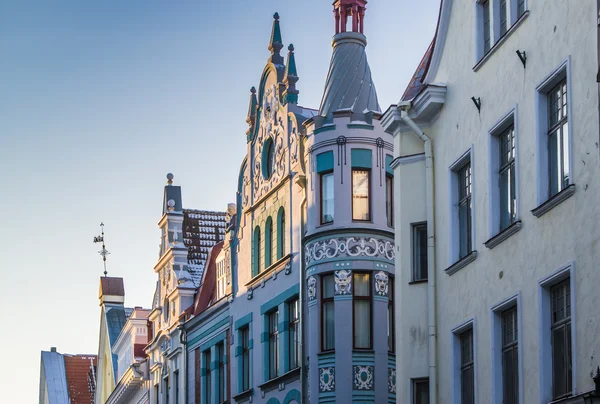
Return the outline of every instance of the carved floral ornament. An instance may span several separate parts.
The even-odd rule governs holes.
[[[319,369],[319,392],[331,392],[335,391],[335,367],[323,367]]]
[[[353,386],[355,390],[374,390],[374,366],[364,366],[358,365],[353,367],[353,371],[354,375],[353,380],[354,381]]]
[[[341,257],[368,257],[384,259],[392,262],[395,258],[394,242],[370,237],[362,237],[354,236],[352,237],[342,237],[316,241],[312,243],[307,244],[305,248],[305,264],[308,265],[314,264],[324,260],[328,260]]]

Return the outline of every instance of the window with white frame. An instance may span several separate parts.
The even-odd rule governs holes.
[[[568,59],[537,88],[537,119],[538,123],[537,140],[538,190],[538,203],[542,204],[568,189],[573,192],[572,184],[571,147],[570,113],[569,74],[570,63]]]
[[[518,294],[493,308],[492,309],[492,341],[493,381],[494,381],[492,398],[495,404],[519,404],[520,400],[520,379],[519,330],[519,313]]]
[[[469,150],[454,163],[450,168],[450,172],[451,176],[450,180],[451,222],[450,229],[451,233],[450,238],[451,242],[450,247],[450,260],[452,266],[461,261],[468,256],[473,255],[474,251],[473,247],[474,243],[474,220],[472,200],[473,185],[472,156],[471,150]]]
[[[413,282],[424,281],[428,279],[427,242],[427,222],[418,223],[412,224],[412,265],[413,269],[412,280]]]
[[[475,385],[474,381],[475,373],[474,347],[473,336],[473,329],[471,328],[462,332],[459,337],[460,339],[460,368],[461,404],[474,404],[475,400],[474,396]]]
[[[476,14],[475,30],[477,49],[476,48],[477,61],[483,58],[499,41],[526,12],[526,0],[475,0]]]
[[[540,391],[541,399],[545,401],[551,401],[574,394],[574,384],[576,368],[574,367],[573,352],[576,352],[574,333],[573,298],[573,291],[571,282],[573,265],[569,264],[548,277],[540,281],[540,290],[541,306],[539,322],[540,326],[540,363],[539,367],[541,372],[540,382]]]
[[[225,263],[225,259],[223,258],[216,263],[217,271],[217,300],[225,296],[226,288],[226,278]]]
[[[494,237],[508,228],[517,221],[517,168],[516,159],[515,108],[490,130],[490,180],[489,184],[490,204],[490,236]],[[493,247],[486,243],[489,248]]]

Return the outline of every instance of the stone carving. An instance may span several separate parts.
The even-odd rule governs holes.
[[[389,278],[387,274],[383,271],[379,271],[374,275],[375,283],[375,290],[378,296],[387,296],[388,294],[388,286]]]
[[[317,281],[315,277],[314,276],[310,276],[307,281],[307,290],[308,300],[313,302],[316,298],[317,288]]]
[[[338,270],[334,272],[335,288],[334,295],[352,295],[352,272],[349,270]]]
[[[374,386],[374,366],[366,366],[358,365],[353,367],[353,388],[356,390],[373,390]]]
[[[307,265],[327,259],[331,259],[341,257],[358,257],[362,256],[385,259],[391,261],[395,259],[394,243],[391,241],[369,237],[364,237],[354,236],[352,237],[342,237],[316,241],[308,244],[305,248],[305,262]]]
[[[394,368],[388,368],[388,392],[394,394],[396,393],[396,369]]]
[[[335,391],[335,367],[324,367],[319,369],[319,392],[331,392]]]

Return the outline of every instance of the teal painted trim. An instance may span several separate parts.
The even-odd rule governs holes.
[[[351,129],[359,129],[374,130],[374,125],[364,124],[355,124],[349,123],[351,124],[347,124],[347,127]]]
[[[269,332],[268,334],[269,328],[269,320],[268,316],[263,316],[263,332],[261,333],[262,355],[263,382],[267,382],[269,379]]]
[[[211,327],[197,336],[188,341],[187,345],[190,346],[199,341],[210,335],[216,331],[220,328],[225,326],[230,323],[229,322],[229,316],[227,316]]]
[[[269,399],[266,404],[280,404],[279,400],[276,398],[273,397]]]
[[[389,301],[387,297],[383,296],[376,295],[378,296],[374,296],[373,299],[375,301],[387,302],[386,303]]]
[[[243,347],[241,346],[236,346],[235,349],[235,357],[241,356],[243,351]]]
[[[225,354],[224,353],[223,358],[224,364],[227,364],[229,361],[229,355]]]
[[[279,208],[277,215],[277,247],[276,254],[277,260],[281,259],[284,255],[285,245],[285,210],[283,206]]]
[[[326,151],[328,152],[321,153],[316,156],[317,162],[317,172],[319,173],[333,170],[334,166],[334,156],[333,151]]]
[[[368,168],[368,169],[372,168],[372,151],[368,149],[351,149],[351,163],[353,168]]]
[[[352,296],[350,295],[337,295],[335,296],[334,297],[334,301],[339,301],[352,300]]]
[[[328,131],[331,131],[336,129],[336,125],[334,124],[330,124],[326,125],[321,127],[322,128],[315,129],[313,133],[316,135],[316,134]]]
[[[299,404],[302,402],[301,399],[301,392],[296,389],[291,389],[286,395],[284,400],[281,404],[289,404],[293,401],[295,400]]]
[[[296,284],[272,299],[261,305],[261,314],[265,315],[264,314],[278,306],[282,303],[286,301],[299,294],[299,284]]]
[[[393,160],[393,156],[391,155],[386,154],[385,162],[386,166],[386,172],[389,174],[393,176],[394,173],[392,168],[391,167],[391,163]]]
[[[253,313],[251,312],[247,314],[235,321],[234,325],[234,329],[236,329],[236,330],[245,326],[252,322],[252,317]]]
[[[282,321],[278,322],[278,330],[280,334],[280,338],[279,361],[281,368],[284,373],[290,370],[289,367],[289,354],[290,350],[288,333],[289,335],[289,312],[286,302],[279,304],[279,312],[281,316]]]
[[[250,339],[249,342],[249,349],[253,349],[253,339]]]
[[[260,232],[260,226],[256,226],[253,233],[252,240],[252,260],[251,264],[252,268],[251,273],[252,271],[252,277],[258,275],[260,267],[260,246],[261,242],[260,237],[261,237]]]
[[[211,371],[217,370],[219,367],[219,361],[217,360],[213,361],[212,361],[210,365]]]
[[[308,307],[316,306],[318,302],[317,302],[316,298],[315,300],[311,301],[308,302]]]
[[[224,331],[223,332],[216,336],[212,338],[211,339],[200,346],[200,350],[201,352],[211,348],[218,343],[225,340],[228,332]]]
[[[352,364],[355,365],[360,365],[364,366],[368,365],[370,366],[374,366],[375,362],[375,360],[374,353],[370,352],[365,352],[365,353],[354,351],[352,357]]]
[[[282,321],[278,323],[278,330],[280,333],[284,332],[288,332],[289,330],[289,323],[286,321]]]
[[[262,332],[261,335],[261,343],[263,343],[267,341],[268,341],[268,336],[269,336],[268,332]]]
[[[206,375],[206,368],[202,367],[200,369],[200,373],[201,377],[207,376]]]

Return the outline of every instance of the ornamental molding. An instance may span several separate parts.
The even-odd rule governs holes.
[[[319,392],[335,392],[335,367],[324,367],[319,369]]]
[[[352,295],[352,271],[348,270],[338,270],[334,272],[334,279],[335,283],[334,290],[334,295]]]
[[[354,390],[374,390],[374,366],[367,366],[357,365],[353,367],[353,386]]]
[[[389,277],[386,272],[382,271],[378,271],[374,276],[375,282],[375,291],[377,295],[382,296],[388,296],[388,292],[389,288],[388,286],[389,282]]]
[[[316,300],[317,286],[317,281],[315,277],[314,276],[310,276],[307,281],[307,291],[308,301],[312,301]]]
[[[366,257],[384,259],[390,261],[394,261],[395,257],[395,248],[393,241],[367,236],[368,237],[352,236],[350,237],[338,237],[321,240],[309,243],[305,246],[305,264],[308,266],[327,260],[338,258],[359,257]]]
[[[397,389],[396,384],[396,369],[394,368],[388,368],[388,392],[392,394],[396,394]]]

